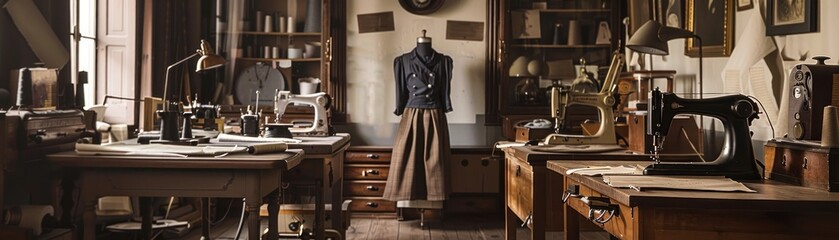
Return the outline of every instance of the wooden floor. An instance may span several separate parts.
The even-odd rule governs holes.
[[[399,240],[403,239],[464,240],[497,240],[504,239],[504,230],[502,218],[457,217],[458,218],[427,222],[425,227],[421,228],[418,220],[398,221],[393,219],[353,218],[351,226],[348,230],[346,239],[351,240]],[[227,220],[215,226],[211,231],[212,239],[234,239],[239,218]],[[581,239],[592,240],[609,240],[609,235],[604,232],[583,232]],[[530,239],[530,231],[525,228],[519,228],[517,232],[517,239]],[[198,228],[193,230],[182,239],[200,239],[201,230]],[[555,233],[549,233],[547,239],[564,239],[559,231]],[[247,239],[247,229],[243,229],[239,239]],[[267,226],[263,219],[263,229]]]

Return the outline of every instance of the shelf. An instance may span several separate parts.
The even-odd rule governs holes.
[[[312,36],[314,37],[321,36],[321,33],[317,32],[297,32],[293,33],[271,32],[262,32],[248,31],[245,31],[241,32],[224,32],[227,34],[235,34],[248,35],[269,36]]]
[[[595,45],[564,45],[542,44],[512,44],[512,47],[523,48],[554,48],[571,49],[592,48],[609,48],[612,46],[607,44]]]
[[[609,9],[518,9],[515,11],[531,11],[533,10],[538,11],[542,13],[609,13],[612,11]]]
[[[302,58],[292,59],[272,58],[238,58],[238,60],[249,61],[272,61],[285,60],[289,60],[293,62],[316,62],[321,61],[321,58]]]

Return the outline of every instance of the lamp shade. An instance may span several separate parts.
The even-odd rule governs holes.
[[[529,58],[525,56],[521,56],[516,59],[513,62],[510,67],[509,72],[509,76],[514,77],[529,77],[534,76],[528,70],[528,66],[530,62]]]
[[[204,40],[201,40],[201,46],[197,53],[201,56],[197,62],[196,68],[196,72],[198,72],[215,68],[222,66],[227,62],[223,57],[215,54],[212,48],[208,42]]]
[[[655,21],[649,20],[641,26],[632,36],[627,43],[626,47],[635,51],[642,53],[658,55],[665,55],[669,54],[669,50],[667,41],[660,38],[659,35],[662,25]]]

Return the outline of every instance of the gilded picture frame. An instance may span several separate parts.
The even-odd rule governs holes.
[[[686,29],[700,36],[702,40],[703,57],[723,57],[731,55],[734,45],[734,18],[735,2],[731,0],[687,0],[686,5],[687,9],[686,14]],[[692,38],[686,40],[686,55],[693,57],[699,57],[699,42]],[[697,18],[703,20],[698,23]]]

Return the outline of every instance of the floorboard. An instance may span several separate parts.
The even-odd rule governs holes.
[[[358,218],[356,219],[352,219],[350,228],[347,230],[347,234],[346,239],[350,239],[367,240],[370,232],[373,219],[363,218]]]

